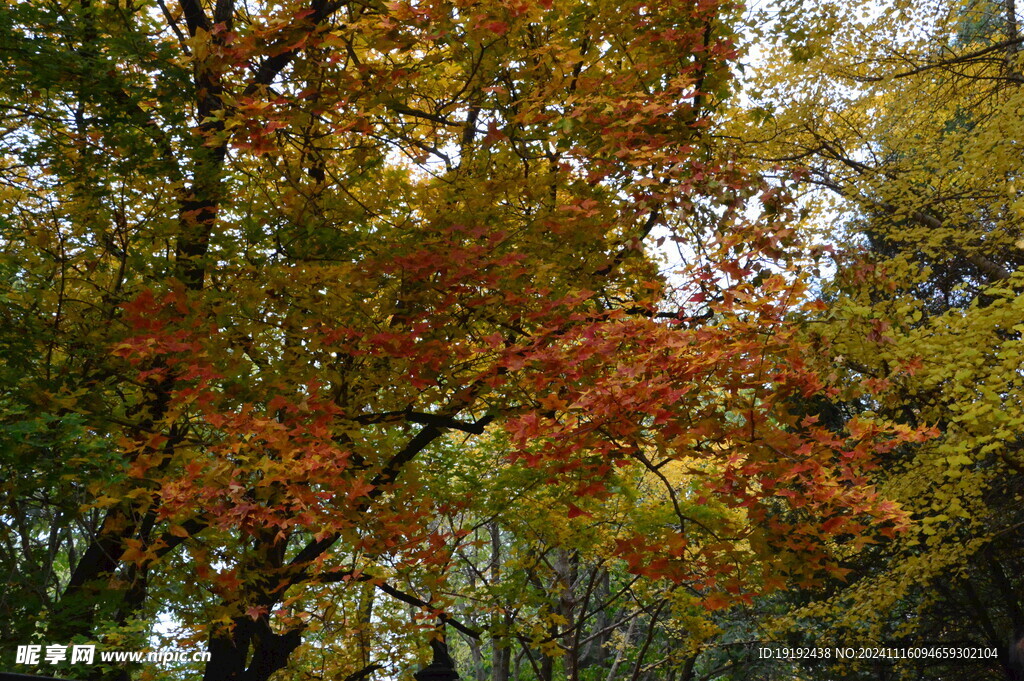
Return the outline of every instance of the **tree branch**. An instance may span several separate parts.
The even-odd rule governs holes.
[[[209,32],[211,29],[211,24],[209,19],[202,8],[198,0],[181,0],[181,4],[187,27],[190,36],[194,37],[199,29]]]
[[[904,78],[919,74],[929,70],[966,62],[996,52],[1021,45],[1024,38],[1015,38],[990,45],[984,48],[959,56],[922,65],[912,69],[894,74],[879,76],[851,76],[855,82],[879,82],[887,80]]]
[[[319,581],[326,583],[331,583],[348,580],[366,582],[373,582],[376,588],[399,601],[424,609],[431,610],[435,608],[431,603],[416,596],[400,590],[366,572],[355,573],[353,569],[348,569],[318,576]],[[442,621],[468,636],[478,640],[481,636],[481,632],[465,625],[442,612],[439,616]]]

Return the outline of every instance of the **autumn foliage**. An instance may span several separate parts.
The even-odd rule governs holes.
[[[240,680],[301,673],[316,652],[342,647],[325,662],[336,679],[377,670],[369,651],[407,636],[419,646],[445,622],[470,637],[519,642],[548,679],[559,651],[582,645],[571,607],[536,606],[526,595],[541,586],[542,567],[501,570],[501,542],[542,522],[527,509],[496,502],[509,494],[552,511],[522,552],[575,551],[574,564],[601,565],[593,584],[615,573],[667,590],[684,626],[708,634],[708,614],[796,582],[808,586],[845,573],[839,557],[907,527],[908,516],[876,490],[872,472],[884,456],[929,437],[929,425],[867,416],[825,424],[817,411],[848,389],[848,377],[827,371],[801,323],[824,310],[805,269],[823,250],[804,248],[786,194],[737,162],[735,150],[708,131],[730,92],[737,7],[713,2],[466,2],[80,2],[64,8],[28,1],[5,9],[4,137],[3,314],[25,330],[4,338],[6,464],[24,475],[3,485],[4,518],[54,517],[51,575],[16,585],[46,617],[35,623],[12,602],[5,644],[38,629],[57,642],[124,637],[166,612],[211,652],[203,678]],[[491,526],[490,591],[478,597],[487,618],[474,629],[454,617],[477,586],[452,567]],[[372,611],[374,588],[415,611],[382,633],[390,615]],[[364,618],[336,619],[340,603],[357,604]],[[533,624],[502,619],[528,606],[537,613]],[[680,257],[667,265],[657,253],[669,245]],[[87,672],[129,678],[128,668]]]

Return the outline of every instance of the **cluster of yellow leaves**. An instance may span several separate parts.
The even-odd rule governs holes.
[[[802,201],[803,228],[843,251],[827,285],[828,313],[809,320],[807,336],[836,374],[859,384],[841,397],[847,408],[936,429],[928,443],[895,451],[875,475],[881,494],[898,501],[913,520],[907,531],[871,553],[875,565],[860,564],[846,587],[796,613],[814,620],[851,640],[877,643],[940,634],[931,610],[938,601],[963,612],[990,645],[1001,646],[1008,635],[979,623],[1007,621],[1005,599],[980,591],[1022,558],[1007,540],[1019,531],[1024,450],[1020,436],[1024,420],[1024,276],[1022,171],[1020,119],[1024,106],[1018,31],[1012,3],[950,1],[924,4],[893,0],[881,3],[789,3],[780,15],[760,14],[761,45],[752,50],[748,106],[722,125],[744,139],[751,159],[815,192]]]

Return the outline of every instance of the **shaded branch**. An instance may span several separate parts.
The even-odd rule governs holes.
[[[368,665],[357,671],[350,674],[343,679],[343,681],[358,681],[368,676],[374,672],[383,669],[383,666],[375,663]]]
[[[317,576],[318,580],[324,583],[332,583],[346,581],[372,582],[376,588],[388,595],[404,603],[428,610],[433,610],[434,606],[430,602],[396,588],[371,574],[364,572],[357,572],[353,569],[347,569]],[[442,622],[451,626],[466,635],[474,639],[480,639],[482,632],[465,625],[442,612],[439,616]]]
[[[212,27],[209,19],[202,8],[198,0],[181,0],[181,5],[190,37],[194,37],[199,29],[209,32]]]

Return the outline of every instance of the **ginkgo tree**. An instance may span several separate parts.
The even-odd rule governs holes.
[[[1021,325],[1022,205],[1019,113],[1022,105],[1019,13],[1015,2],[947,2],[895,3],[785,3],[766,10],[756,22],[779,49],[766,52],[757,76],[750,76],[749,109],[725,117],[750,160],[810,189],[802,205],[806,226],[834,239],[840,221],[847,244],[824,284],[829,311],[808,318],[807,339],[826,351],[827,365],[855,383],[832,404],[836,422],[863,412],[895,418],[911,426],[933,425],[940,435],[921,447],[905,448],[877,472],[877,484],[912,513],[912,529],[895,540],[849,560],[850,582],[801,599],[815,601],[786,623],[812,639],[906,646],[974,645],[998,651],[998,656],[973,661],[978,672],[1019,679],[1024,623],[1020,576],[1021,390]],[[925,659],[894,663],[913,678],[946,678],[948,663]],[[877,672],[848,664],[841,673],[856,677]]]
[[[832,393],[829,376],[811,367],[788,315],[801,307],[819,308],[796,269],[800,246],[779,193],[765,191],[763,218],[751,223],[742,209],[766,188],[706,132],[710,116],[729,94],[734,6],[715,2],[305,2],[28,2],[5,7],[3,18],[3,315],[24,329],[3,343],[5,469],[19,472],[3,486],[4,570],[47,569],[18,583],[32,601],[6,601],[10,642],[130,641],[163,612],[207,642],[206,680],[265,679],[287,667],[305,637],[327,651],[331,637],[379,632],[381,618],[334,629],[323,626],[340,599],[369,599],[375,589],[417,610],[405,625],[423,641],[451,621],[446,565],[468,530],[444,519],[476,499],[438,501],[451,472],[463,468],[464,443],[499,430],[509,441],[503,465],[584,498],[614,496],[616,470],[639,467],[656,476],[672,461],[684,462],[688,476],[666,518],[616,538],[615,555],[634,574],[689,588],[697,605],[715,609],[794,579],[812,581],[834,570],[835,549],[868,532],[895,533],[905,519],[864,477],[878,455],[925,436],[919,429],[864,418],[839,433],[792,409],[793,397]],[[646,243],[657,232],[691,256],[670,279],[662,275]],[[340,656],[332,673],[365,677],[376,669],[370,639],[356,656]],[[74,673],[128,678],[137,670],[94,668]],[[43,553],[39,529],[47,516],[59,521]],[[580,516],[584,504],[564,502],[566,519]]]

